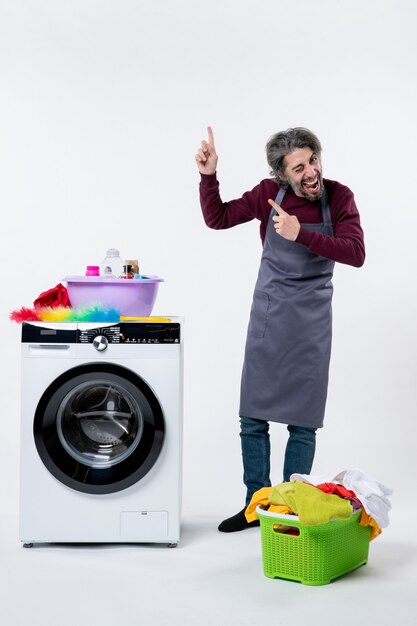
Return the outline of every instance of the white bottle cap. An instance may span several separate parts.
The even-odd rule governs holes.
[[[108,250],[107,251],[106,256],[109,257],[116,257],[120,256],[118,249],[112,248]]]

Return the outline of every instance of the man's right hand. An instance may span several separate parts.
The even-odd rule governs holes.
[[[199,170],[201,174],[211,175],[216,172],[217,166],[218,157],[215,149],[213,132],[211,127],[208,127],[208,141],[203,140],[201,143],[201,147],[195,156],[195,159]]]

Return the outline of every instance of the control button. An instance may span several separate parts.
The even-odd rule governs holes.
[[[105,351],[108,345],[108,341],[106,337],[101,335],[94,337],[93,341],[93,345],[95,349],[99,351]]]

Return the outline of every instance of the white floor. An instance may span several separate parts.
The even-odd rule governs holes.
[[[407,525],[400,510],[392,511],[390,527],[371,544],[368,564],[324,586],[310,587],[294,582],[267,578],[263,575],[259,528],[227,535],[217,532],[217,524],[223,515],[203,516],[191,511],[184,513],[181,542],[175,550],[159,545],[38,545],[31,549],[22,548],[18,540],[18,522],[17,501],[3,507],[0,529],[0,609],[2,626],[62,626],[121,625],[165,626],[212,625],[249,626],[265,624],[318,625],[415,625],[417,603],[417,545],[412,520]]]

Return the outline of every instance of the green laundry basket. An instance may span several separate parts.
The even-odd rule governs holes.
[[[371,528],[359,525],[361,511],[356,512],[347,520],[337,520],[315,526],[303,526],[298,520],[298,516],[272,513],[257,507],[256,511],[260,520],[264,575],[271,578],[282,578],[299,581],[307,585],[323,585],[342,575],[367,563]]]

